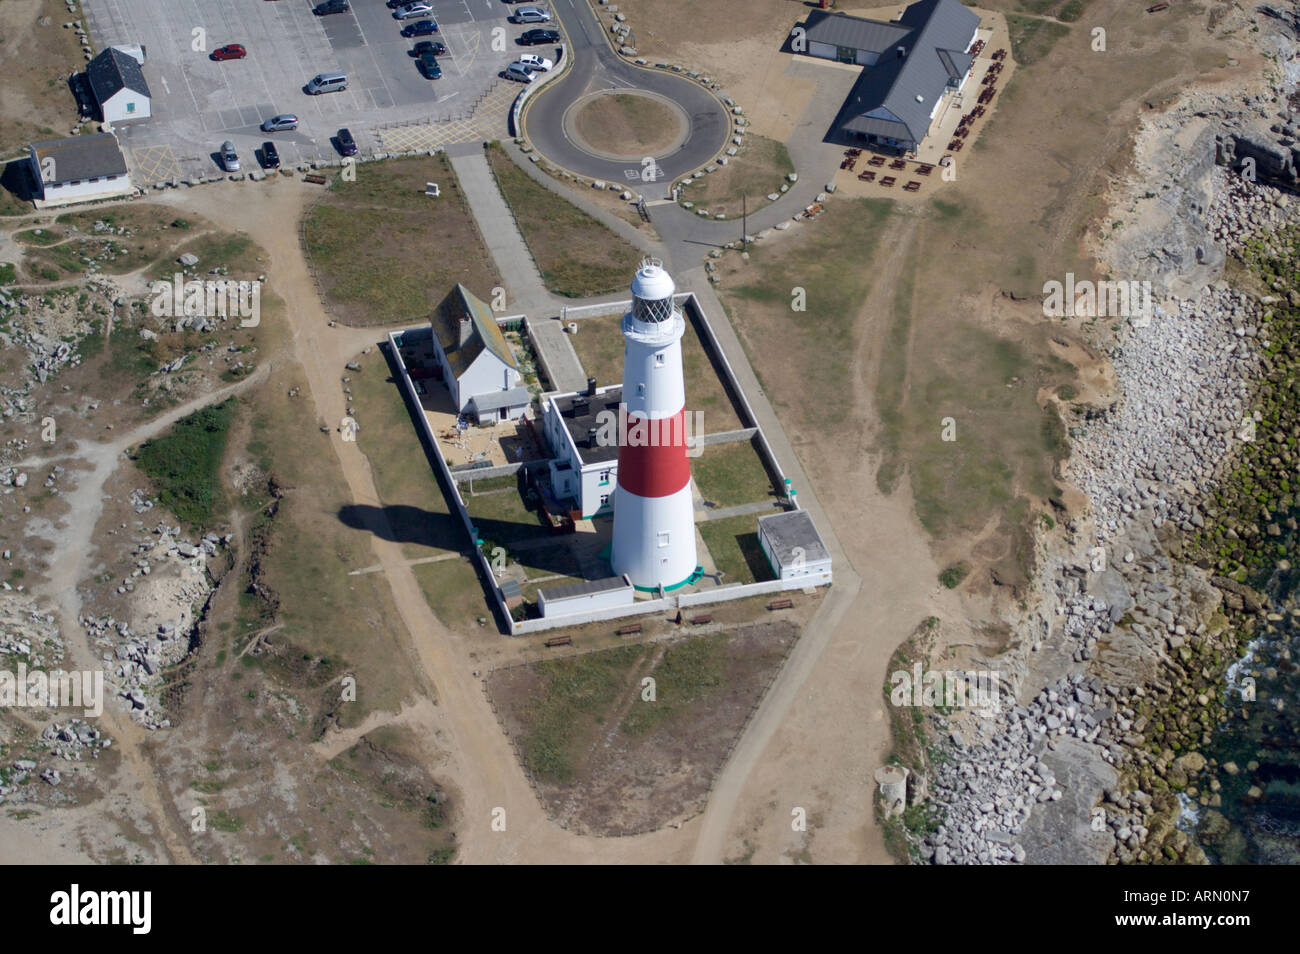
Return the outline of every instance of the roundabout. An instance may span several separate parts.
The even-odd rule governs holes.
[[[555,165],[577,174],[614,183],[669,183],[710,164],[727,145],[732,122],[725,106],[706,87],[673,73],[635,66],[614,52],[604,38],[598,21],[585,2],[555,7],[568,38],[571,64],[566,74],[537,92],[524,109],[520,130],[538,153]]]

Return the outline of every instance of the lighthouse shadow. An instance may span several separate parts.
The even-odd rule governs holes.
[[[338,518],[346,527],[371,533],[387,541],[426,547],[437,550],[470,551],[470,542],[461,522],[449,514],[435,513],[418,507],[398,505],[380,507],[350,503],[339,508]],[[473,523],[485,545],[499,545],[506,549],[512,562],[518,562],[532,569],[570,576],[577,576],[579,564],[571,548],[564,543],[565,537],[548,535],[542,525],[476,517]]]

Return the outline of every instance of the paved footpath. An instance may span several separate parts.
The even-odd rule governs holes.
[[[552,297],[544,285],[533,258],[499,189],[483,151],[482,143],[475,142],[449,147],[447,153],[490,253],[509,293],[507,309],[513,313],[540,314],[552,310]]]

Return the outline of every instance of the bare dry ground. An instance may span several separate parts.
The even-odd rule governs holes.
[[[787,620],[754,624],[703,635],[686,635],[668,642],[643,643],[554,661],[499,669],[488,675],[487,688],[504,724],[533,775],[547,812],[567,829],[588,834],[627,835],[679,824],[701,810],[714,776],[748,716],[798,637],[798,627]]]
[[[78,121],[76,102],[66,83],[67,74],[84,67],[84,60],[74,32],[61,26],[77,17],[69,14],[65,4],[56,0],[4,0],[0,5],[0,69],[5,79],[0,86],[0,158],[6,159],[18,154],[33,139],[67,136]],[[11,212],[0,195],[0,214]]]
[[[627,94],[610,94],[593,98],[580,109],[575,119],[577,133],[596,149],[615,154],[653,155],[670,144],[685,131],[667,106],[649,97]]]

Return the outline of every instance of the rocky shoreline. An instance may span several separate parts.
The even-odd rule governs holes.
[[[1011,649],[980,664],[997,672],[1021,704],[931,716],[936,735],[924,783],[913,785],[909,798],[929,801],[941,819],[936,828],[911,837],[911,857],[925,863],[1204,863],[1207,856],[1186,828],[1185,809],[1221,806],[1218,764],[1206,756],[1219,726],[1233,716],[1225,689],[1230,669],[1257,630],[1281,619],[1249,584],[1231,559],[1206,560],[1204,540],[1218,538],[1217,505],[1244,446],[1267,435],[1268,419],[1252,408],[1259,382],[1275,364],[1279,343],[1270,339],[1271,306],[1300,296],[1277,285],[1278,295],[1244,293],[1221,280],[1226,262],[1300,221],[1295,203],[1280,191],[1213,164],[1233,159],[1196,98],[1155,121],[1147,132],[1168,136],[1171,124],[1183,123],[1182,179],[1160,199],[1161,212],[1122,234],[1103,254],[1117,274],[1139,249],[1161,249],[1150,276],[1165,299],[1150,316],[1094,324],[1094,344],[1109,354],[1115,377],[1115,401],[1106,407],[1063,406],[1072,446],[1062,477],[1085,495],[1088,507],[1039,539],[1038,574],[1030,607],[1012,623]],[[1131,184],[1133,193],[1169,176],[1167,166]],[[1271,524],[1254,542],[1285,532]]]

